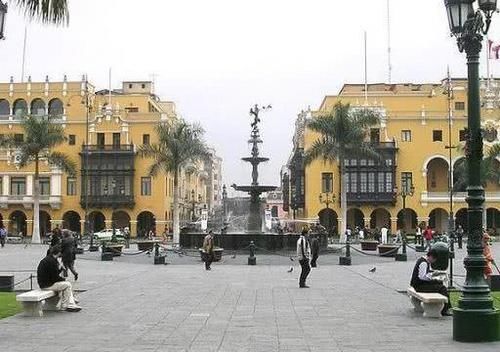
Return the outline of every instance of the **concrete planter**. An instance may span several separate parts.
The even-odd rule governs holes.
[[[397,253],[396,249],[400,246],[393,245],[389,245],[385,244],[386,245],[379,245],[378,247],[379,255],[385,257],[395,257]]]
[[[137,246],[139,251],[153,250],[155,241],[137,241]]]
[[[114,256],[121,256],[123,247],[123,245],[107,245],[102,249],[103,251],[103,253],[110,253]]]
[[[361,241],[361,250],[368,251],[376,251],[379,244],[379,242],[377,241]]]

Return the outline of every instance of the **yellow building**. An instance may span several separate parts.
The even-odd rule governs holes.
[[[61,171],[44,164],[40,173],[41,205],[41,234],[48,232],[56,225],[78,232],[83,232],[86,213],[89,220],[90,230],[97,231],[114,226],[118,228],[130,227],[132,236],[142,235],[153,229],[159,234],[172,227],[173,178],[160,174],[153,178],[148,176],[147,171],[152,161],[138,157],[136,153],[137,145],[154,142],[156,137],[154,127],[159,123],[178,118],[173,101],[163,101],[153,93],[152,81],[131,81],[123,82],[121,89],[96,91],[95,87],[83,79],[79,81],[68,81],[65,76],[63,81],[53,82],[46,78],[44,82],[18,82],[0,83],[0,134],[17,134],[23,139],[20,121],[23,115],[48,116],[64,127],[67,143],[58,149],[69,155],[77,165],[79,173],[74,177],[70,177]],[[32,234],[33,181],[34,167],[19,168],[15,150],[0,150],[0,221],[7,227],[10,234]],[[191,193],[196,200],[195,211],[207,203],[208,177],[201,163],[183,171],[181,182],[181,218],[187,220],[192,217]],[[87,171],[89,176],[88,193],[82,183],[82,176]],[[88,144],[85,138],[88,127]]]
[[[327,227],[336,231],[342,228],[340,207],[339,174],[338,166],[317,160],[305,167],[302,160],[304,153],[319,136],[307,128],[307,121],[315,115],[330,111],[337,102],[350,103],[352,108],[370,108],[380,113],[381,123],[370,130],[368,138],[376,144],[386,161],[382,166],[372,160],[360,159],[344,160],[348,176],[348,207],[346,223],[347,227],[364,226],[371,228],[389,227],[393,232],[402,227],[411,232],[421,223],[429,224],[441,233],[447,229],[449,208],[448,177],[449,167],[454,168],[463,156],[461,148],[453,149],[450,162],[448,145],[458,146],[466,139],[467,111],[467,100],[466,79],[452,79],[453,99],[448,101],[446,82],[426,84],[369,84],[366,93],[364,84],[345,84],[338,95],[325,97],[317,111],[302,111],[296,121],[293,151],[288,163],[290,186],[290,207],[296,218],[318,219]],[[486,82],[482,88],[483,99],[482,122],[485,133],[484,143],[486,151],[489,146],[499,142],[500,128],[500,103],[496,81],[492,81],[486,90]],[[488,228],[500,228],[500,185],[489,182],[485,187]],[[453,210],[457,224],[467,227],[465,192],[457,192],[453,198]],[[402,212],[403,204],[402,189],[410,193],[413,185],[414,192],[405,197],[406,211]],[[451,142],[448,130],[448,111],[451,111]]]

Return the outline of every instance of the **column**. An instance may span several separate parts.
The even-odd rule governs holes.
[[[80,220],[80,234],[82,234],[83,236],[85,229],[85,219],[81,219],[83,220]]]
[[[371,217],[364,217],[364,226],[369,229],[371,224],[370,225],[371,221]]]
[[[391,228],[390,228],[392,236],[393,235],[395,235],[397,230],[397,222],[398,218],[396,217],[392,217],[390,218],[391,222]]]
[[[130,234],[133,238],[137,237],[137,220],[130,220]]]
[[[9,195],[10,193],[10,177],[9,175],[5,175],[4,174],[2,183],[3,191],[2,195]]]

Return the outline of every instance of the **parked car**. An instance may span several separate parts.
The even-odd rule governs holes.
[[[112,239],[113,233],[113,229],[104,229],[102,230],[94,233],[93,236],[94,240],[103,241],[111,241]],[[115,236],[118,241],[123,241],[125,240],[124,233],[119,229],[115,229]]]

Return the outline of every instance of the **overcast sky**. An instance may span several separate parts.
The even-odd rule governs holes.
[[[297,113],[309,106],[316,110],[325,94],[336,94],[343,83],[363,83],[363,31],[368,31],[369,82],[387,82],[387,29],[386,0],[303,0],[134,0],[70,0],[70,27],[43,27],[37,24],[28,24],[26,75],[31,75],[33,80],[43,80],[46,74],[53,80],[60,80],[65,73],[72,80],[80,79],[84,72],[98,88],[107,88],[108,68],[112,67],[113,87],[118,88],[122,80],[147,80],[156,74],[156,92],[165,100],[174,100],[182,116],[188,120],[201,122],[207,132],[207,139],[224,159],[224,181],[229,184],[250,182],[251,168],[238,159],[249,153],[247,142],[250,133],[248,109],[255,103],[273,105],[273,110],[264,115],[261,129],[264,142],[262,154],[272,159],[261,167],[261,184],[278,184],[280,167],[285,163],[290,153],[294,122]],[[454,39],[449,37],[443,0],[391,0],[391,21],[393,82],[434,82],[444,78],[448,63],[454,76],[466,76],[465,58],[457,51]],[[5,41],[0,42],[0,81],[7,81],[11,75],[20,81],[23,36],[26,20],[11,6],[8,15]],[[500,40],[500,15],[495,16],[490,37]],[[497,63],[492,64],[492,73],[498,71]]]

